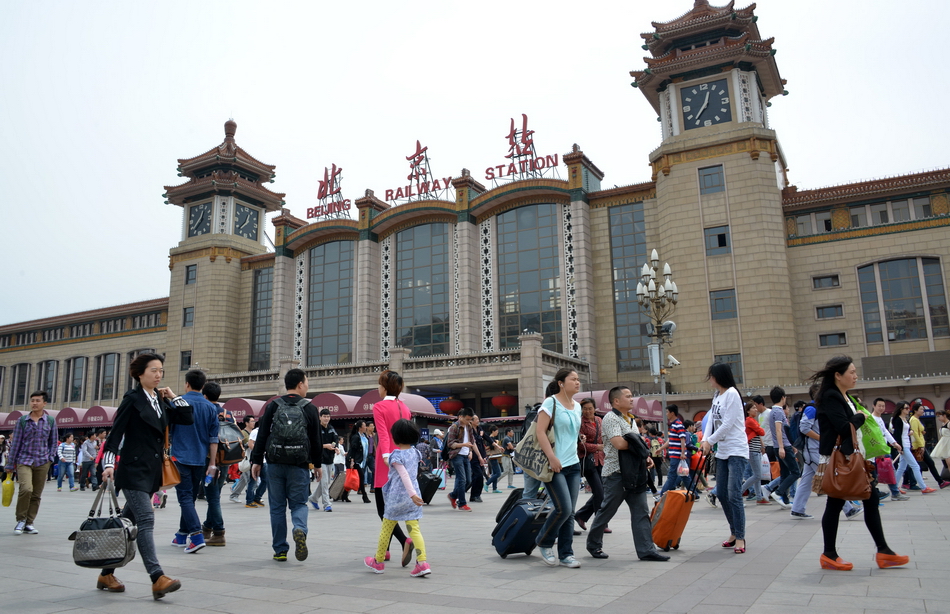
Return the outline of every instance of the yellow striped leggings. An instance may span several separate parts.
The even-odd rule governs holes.
[[[397,521],[384,518],[382,522],[381,530],[375,558],[377,562],[384,562],[386,551],[390,543],[392,534],[394,529],[397,525]],[[422,562],[426,561],[426,552],[423,537],[420,531],[418,520],[405,521],[408,529],[409,536],[412,540],[416,555],[417,562]]]

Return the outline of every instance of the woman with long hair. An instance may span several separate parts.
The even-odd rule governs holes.
[[[716,389],[701,447],[704,456],[710,452],[713,445],[717,445],[715,454],[717,461],[717,495],[730,529],[730,537],[722,543],[722,548],[732,548],[735,554],[746,553],[745,518],[742,496],[742,486],[744,470],[749,460],[749,448],[742,402],[730,366],[724,363],[714,363],[708,368],[707,379]]]
[[[581,473],[580,461],[575,444],[578,440],[582,413],[580,405],[572,398],[580,391],[580,380],[575,370],[567,368],[561,368],[545,391],[545,399],[538,411],[536,422],[536,431],[539,444],[554,472],[553,479],[546,484],[546,489],[554,505],[554,511],[548,516],[537,537],[540,554],[547,565],[579,568],[580,564],[574,556],[573,548],[574,514],[580,487]],[[553,421],[556,446],[552,447],[546,432]],[[557,555],[553,552],[556,540],[558,550]]]
[[[378,391],[382,400],[373,405],[373,418],[376,425],[379,439],[376,451],[373,478],[375,500],[379,517],[383,521],[385,508],[384,488],[389,478],[389,456],[397,447],[391,432],[393,425],[401,419],[411,420],[411,414],[406,404],[398,399],[404,388],[403,378],[396,371],[386,370],[378,378]],[[413,540],[407,537],[397,522],[390,536],[390,540],[395,536],[402,548],[401,564],[404,568],[412,560]],[[388,543],[385,559],[389,560]]]
[[[162,356],[146,352],[136,357],[130,364],[130,375],[139,384],[125,394],[116,412],[114,425],[104,444],[102,483],[115,478],[115,486],[122,489],[126,499],[123,516],[131,519],[137,528],[136,546],[152,582],[153,599],[158,600],[182,587],[180,581],[165,575],[157,559],[153,535],[154,525],[154,512],[150,497],[162,487],[163,448],[166,430],[171,423],[186,425],[193,424],[193,411],[186,401],[172,392],[168,387],[158,388],[164,373]],[[114,575],[114,569],[103,569],[97,581],[97,589],[112,592],[124,592],[125,587]],[[120,454],[121,462],[116,465],[116,459]]]
[[[815,397],[819,427],[819,453],[823,461],[832,454],[840,436],[840,452],[848,456],[855,452],[851,426],[858,430],[865,422],[865,414],[857,410],[847,393],[855,387],[858,378],[856,368],[849,356],[838,356],[829,360],[824,367],[810,378],[821,385]],[[836,542],[839,517],[845,503],[844,499],[827,496],[826,508],[822,518],[822,529],[825,548],[819,559],[822,569],[848,571],[853,569],[853,564],[840,558],[836,548]],[[889,548],[884,535],[879,508],[875,480],[871,485],[871,497],[864,501],[864,521],[877,547],[876,562],[881,569],[908,564],[910,557],[898,555]]]
[[[356,469],[359,476],[359,483],[358,494],[362,495],[362,499],[364,503],[369,503],[370,501],[365,491],[364,472],[367,460],[366,452],[368,441],[366,434],[366,422],[362,420],[358,420],[353,426],[351,432],[349,442],[349,449],[346,456],[348,468]],[[342,500],[349,503],[348,493],[345,494]]]
[[[905,401],[898,401],[891,419],[891,427],[895,440],[901,444],[900,460],[896,472],[899,484],[902,481],[908,468],[912,471],[918,487],[922,493],[932,493],[935,489],[928,489],[922,475],[920,466],[912,452],[910,420],[910,405]],[[900,490],[900,494],[906,494],[905,490]]]

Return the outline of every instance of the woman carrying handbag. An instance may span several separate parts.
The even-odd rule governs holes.
[[[181,587],[180,582],[165,575],[158,561],[153,538],[154,512],[151,502],[151,495],[163,486],[163,460],[166,429],[170,423],[188,425],[193,423],[192,407],[166,387],[158,388],[163,376],[163,357],[150,353],[140,355],[130,363],[130,376],[139,383],[126,394],[116,412],[114,425],[103,447],[103,483],[115,478],[115,486],[122,489],[126,498],[123,517],[131,519],[137,528],[136,544],[152,583],[153,599],[158,600]],[[97,589],[112,592],[124,592],[125,587],[114,575],[114,569],[103,569],[97,581]],[[115,458],[121,454],[122,458],[117,467]]]
[[[836,449],[846,458],[861,451],[855,448],[856,430],[864,423],[865,414],[858,411],[846,394],[854,388],[858,379],[855,365],[849,356],[837,356],[828,361],[823,369],[813,375],[811,379],[821,385],[816,396],[817,417],[820,433],[819,450],[823,463]],[[836,542],[839,516],[846,500],[828,495],[822,520],[824,550],[819,560],[822,569],[848,571],[853,570],[853,564],[840,558],[836,549]],[[864,520],[877,548],[876,563],[881,568],[900,566],[909,563],[909,557],[895,554],[888,546],[884,535],[876,492],[876,482],[870,482],[869,498],[864,501]],[[828,465],[826,472],[833,471],[833,465]]]

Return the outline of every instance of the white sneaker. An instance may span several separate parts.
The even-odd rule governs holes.
[[[21,521],[16,524],[14,531],[14,534],[19,535],[23,534],[26,525],[25,521]]]
[[[553,548],[539,547],[539,552],[543,560],[547,565],[552,566],[558,566],[559,562],[554,553]]]
[[[776,493],[772,492],[770,495],[773,501],[774,501],[783,509],[789,509],[791,506],[783,501],[781,497]]]
[[[25,524],[23,531],[24,533],[31,534],[37,534],[40,532],[31,524]]]
[[[559,565],[570,568],[580,568],[581,564],[572,556],[568,556],[560,560]]]

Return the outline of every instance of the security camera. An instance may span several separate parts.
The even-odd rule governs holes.
[[[674,321],[670,320],[663,322],[661,328],[661,332],[665,335],[672,337],[672,336],[676,329],[676,325]]]
[[[671,368],[680,365],[681,363],[671,355],[668,355],[667,366],[669,368]]]
[[[909,383],[911,381],[911,377],[909,376],[905,376],[904,379],[904,381]]]

